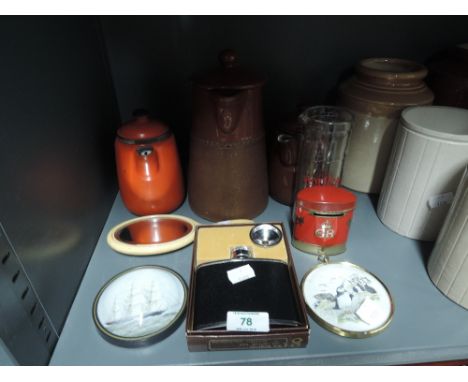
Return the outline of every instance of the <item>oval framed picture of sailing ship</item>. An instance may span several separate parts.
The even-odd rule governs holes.
[[[187,287],[180,275],[168,268],[152,265],[146,265],[129,269],[116,275],[103,286],[94,300],[93,309],[93,319],[99,331],[104,338],[114,344],[127,347],[136,347],[148,345],[161,340],[172,332],[177,326],[185,309],[187,298]]]
[[[362,268],[354,264],[346,262],[322,263],[312,268],[304,277],[301,284],[302,292],[310,315],[321,326],[334,333],[345,337],[356,338],[365,338],[380,333],[390,324],[394,311],[394,306],[392,298],[386,286],[374,275]]]

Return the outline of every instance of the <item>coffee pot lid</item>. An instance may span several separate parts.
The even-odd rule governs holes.
[[[221,52],[218,57],[221,65],[215,69],[199,73],[193,76],[193,81],[199,86],[208,90],[217,89],[247,89],[261,86],[266,82],[266,77],[261,73],[239,66],[237,53],[233,50],[228,49]]]
[[[170,132],[169,128],[164,124],[156,120],[150,118],[148,111],[142,109],[138,109],[133,112],[133,119],[123,124],[117,131],[117,137],[127,143],[143,143],[166,137]]]

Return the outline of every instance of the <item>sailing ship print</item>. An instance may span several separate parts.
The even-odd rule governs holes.
[[[116,296],[113,302],[110,317],[104,324],[108,330],[118,335],[135,337],[147,334],[158,330],[163,327],[174,318],[178,311],[177,306],[177,297],[166,294],[164,295],[152,280],[150,284],[141,284],[136,287],[133,282],[124,297]]]

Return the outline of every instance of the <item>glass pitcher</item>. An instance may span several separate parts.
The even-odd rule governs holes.
[[[303,130],[300,136],[300,140],[299,157],[295,185],[295,195],[300,190],[304,188],[321,185],[328,185],[339,186],[341,181],[341,177],[346,148],[352,124],[353,118],[352,114],[344,108],[329,106],[316,106],[306,109],[299,117],[299,121],[303,126]]]

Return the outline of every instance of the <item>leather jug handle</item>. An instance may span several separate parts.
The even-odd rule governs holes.
[[[213,90],[211,94],[214,102],[217,125],[219,131],[225,134],[232,134],[238,126],[238,123],[244,107],[245,95],[245,91],[241,90]]]
[[[286,166],[295,166],[297,162],[297,140],[294,136],[287,134],[279,134],[277,138],[279,154],[279,157],[282,164]]]
[[[150,171],[154,169],[156,172],[159,171],[159,162],[157,152],[150,146],[141,146],[136,148],[137,158],[137,165],[143,173],[145,177],[151,177]]]

